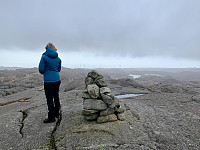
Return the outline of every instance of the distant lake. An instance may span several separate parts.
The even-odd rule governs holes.
[[[138,96],[143,95],[145,94],[122,94],[124,95],[120,95],[114,96],[120,99],[121,98],[126,98]]]
[[[164,76],[157,74],[143,74],[146,76],[155,76],[164,77]],[[127,75],[133,77],[134,79],[139,78],[143,75],[137,75],[129,74],[131,75]]]
[[[155,76],[164,77],[164,76],[157,74],[146,74],[144,75],[151,76]]]
[[[143,75],[134,75],[130,74],[129,76],[133,77],[135,79],[141,77]]]

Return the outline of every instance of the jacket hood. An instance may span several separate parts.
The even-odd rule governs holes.
[[[44,54],[49,57],[53,58],[57,58],[58,57],[58,53],[54,50],[50,48],[47,48]]]

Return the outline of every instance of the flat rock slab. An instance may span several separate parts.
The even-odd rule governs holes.
[[[135,141],[140,140],[150,142],[147,137],[142,126],[140,124],[135,117],[134,118],[129,110],[126,114],[126,121],[106,122],[108,123],[99,124],[98,125],[96,121],[86,121],[82,115],[80,115],[81,109],[82,106],[77,104],[75,109],[68,107],[70,106],[66,106],[64,107],[63,118],[61,124],[57,130],[55,135],[56,145],[56,146],[58,150],[69,149],[81,149],[81,150],[90,148],[91,149],[97,149],[101,148],[120,149],[126,145],[123,144],[132,142],[132,145],[130,146],[131,150],[133,148],[140,148],[140,144]]]
[[[192,99],[194,95],[179,93],[150,93],[145,95],[118,101],[123,108],[126,108],[125,115],[125,121],[118,121],[99,124],[95,121],[86,121],[82,113],[83,106],[82,99],[82,90],[73,90],[59,93],[62,106],[62,121],[55,131],[52,144],[55,144],[57,150],[72,149],[85,149],[89,148],[94,149],[126,150],[141,149],[179,149],[198,150],[200,146],[199,140],[200,138],[200,128],[199,124],[200,118],[200,103]],[[15,103],[0,107],[0,140],[1,142],[0,149],[4,150],[11,149],[21,150],[22,149],[48,149],[51,140],[50,138],[52,133],[55,128],[55,123],[49,124],[43,124],[42,121],[47,115],[47,109],[45,97],[43,91],[40,92],[31,98],[29,102]],[[125,89],[122,88],[121,92],[134,89],[126,87]],[[17,99],[25,97],[23,95],[18,95]],[[28,113],[25,119],[22,112]],[[28,90],[26,94],[23,92],[26,96],[32,91]],[[8,101],[12,98],[16,100],[10,95]],[[24,126],[22,128],[22,122]]]
[[[46,100],[43,92],[39,92],[32,89],[32,91],[31,90],[27,90],[25,95],[25,90],[24,92],[19,92],[16,94],[10,95],[8,98],[8,102],[13,99],[14,101],[15,95],[17,99],[22,99],[26,96],[32,96],[29,100],[28,102],[17,102],[2,106],[0,106],[0,109],[2,113],[0,115],[0,140],[1,142],[0,149],[4,150],[11,149],[15,150],[28,149],[47,147],[50,142],[50,140],[51,134],[54,129],[56,123],[46,124],[43,123],[43,119],[45,119],[47,115],[47,109]],[[32,93],[33,94],[29,94],[31,91]],[[21,93],[21,98],[20,96]]]
[[[14,112],[10,113],[0,116],[0,135],[0,139],[1,143],[0,145],[0,149],[4,150],[15,149],[22,149],[23,145],[22,140],[22,135],[20,133],[20,129],[21,125],[20,121],[21,121],[23,117],[22,113],[18,112]]]

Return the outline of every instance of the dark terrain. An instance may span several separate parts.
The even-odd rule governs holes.
[[[0,149],[5,150],[27,150],[31,149],[44,150],[52,149],[61,150],[82,150],[86,149],[91,150],[97,149],[104,150],[138,150],[142,149],[151,150],[200,150],[200,69],[196,68],[182,69],[94,69],[104,76],[109,87],[114,95],[129,94],[145,94],[139,96],[121,99],[119,99],[120,103],[126,110],[126,120],[99,124],[94,121],[86,121],[82,115],[83,104],[82,93],[85,87],[85,78],[90,69],[71,69],[63,67],[62,72],[60,73],[62,81],[60,89],[60,99],[62,107],[62,116],[56,123],[46,124],[41,123],[47,115],[47,110],[46,101],[43,88],[43,80],[37,69],[38,68],[9,70],[0,70]],[[134,79],[130,75],[141,75],[141,77]]]

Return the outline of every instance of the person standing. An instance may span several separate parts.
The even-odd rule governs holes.
[[[59,95],[59,87],[61,82],[59,73],[61,70],[61,60],[58,56],[57,50],[55,46],[51,43],[49,42],[46,46],[45,48],[46,50],[43,54],[40,61],[39,66],[39,71],[42,75],[43,73],[44,87],[47,102],[48,110],[48,118],[42,121],[45,123],[49,123],[57,121],[54,119],[59,117],[60,104]]]

